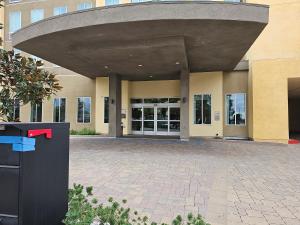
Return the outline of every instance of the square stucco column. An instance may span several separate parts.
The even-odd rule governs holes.
[[[111,74],[110,76],[109,74],[109,136],[114,137],[118,137],[122,136],[121,117],[121,81],[120,76],[119,76],[115,74]]]
[[[188,141],[190,136],[189,131],[189,85],[190,75],[188,69],[182,69],[180,75],[180,87],[181,97],[180,116],[180,139],[183,141]]]

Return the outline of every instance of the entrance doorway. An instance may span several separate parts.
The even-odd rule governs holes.
[[[156,99],[132,99],[131,112],[132,117],[131,126],[132,134],[145,135],[180,135],[180,105],[179,98],[164,98],[160,99]]]

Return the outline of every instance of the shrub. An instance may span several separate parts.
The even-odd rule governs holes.
[[[93,198],[92,187],[88,187],[85,189],[82,185],[78,185],[74,184],[74,188],[69,190],[69,203],[68,205],[69,209],[63,222],[66,225],[158,225],[157,223],[149,221],[148,217],[144,216],[140,216],[137,211],[133,211],[125,206],[127,201],[123,199],[122,203],[119,203],[112,198],[109,198],[107,204],[99,204],[97,199]],[[188,215],[186,220],[183,220],[181,216],[178,216],[173,220],[172,225],[210,225],[204,221],[200,214],[196,216],[190,213]],[[166,224],[160,224],[163,225],[168,225]]]
[[[94,130],[89,129],[87,128],[83,128],[83,129],[78,131],[74,130],[71,130],[70,133],[72,135],[97,135],[96,131]]]

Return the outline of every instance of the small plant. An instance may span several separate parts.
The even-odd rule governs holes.
[[[150,222],[148,217],[139,215],[138,211],[133,211],[126,206],[127,201],[123,199],[122,203],[119,203],[112,198],[109,198],[107,203],[103,204],[99,203],[97,199],[93,198],[92,189],[94,188],[90,187],[84,188],[84,186],[74,184],[73,189],[69,189],[69,203],[68,205],[69,209],[63,222],[66,225],[159,225],[155,222]],[[183,217],[178,216],[173,220],[172,225],[210,225],[204,221],[201,215],[194,216],[191,212],[187,217],[186,221],[181,218]],[[169,225],[164,223],[160,225]]]
[[[98,135],[98,133],[94,130],[86,128],[83,129],[78,131],[74,130],[71,130],[70,133],[72,135]]]

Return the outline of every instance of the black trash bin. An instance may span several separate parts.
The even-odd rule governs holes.
[[[69,124],[65,123],[0,123],[0,225],[61,225],[68,208],[68,182],[69,160]]]

